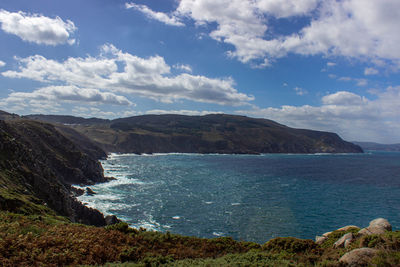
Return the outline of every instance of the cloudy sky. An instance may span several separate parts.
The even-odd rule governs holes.
[[[400,142],[400,0],[151,0],[34,0],[0,0],[0,109],[20,114],[42,113],[47,114],[67,114],[86,117],[116,118],[136,115],[173,113],[199,115],[219,112],[271,119],[292,127],[307,128],[337,132],[346,140],[373,141],[384,143]]]

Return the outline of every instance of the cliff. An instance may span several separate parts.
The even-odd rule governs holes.
[[[98,148],[96,154],[91,150],[87,152],[62,134],[52,125],[36,121],[14,118],[10,120],[0,120],[0,209],[28,214],[54,213],[68,217],[71,221],[94,225],[106,225],[103,215],[96,210],[86,207],[76,200],[72,191],[71,184],[83,184],[87,185],[106,181],[100,164],[95,156],[106,156]]]
[[[250,154],[261,153],[362,153],[363,151],[360,147],[344,140],[334,133],[291,128],[273,121],[264,119],[258,119],[241,116],[221,114],[212,114],[204,116],[162,115],[148,115],[117,119],[111,121],[94,119],[74,118],[61,116],[31,115],[29,118],[52,122],[64,123],[68,121],[68,127],[72,128],[84,135],[108,152],[140,153],[164,153],[171,152],[194,153],[212,153],[241,154],[246,153]]]

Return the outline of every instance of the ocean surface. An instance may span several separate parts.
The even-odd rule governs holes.
[[[350,224],[366,227],[372,219],[379,217],[387,218],[395,229],[400,229],[400,153],[371,151],[364,154],[323,154],[303,155],[281,154],[245,155],[160,154],[146,155],[120,154],[111,154],[107,160],[101,161],[106,175],[118,178],[108,183],[98,184],[91,187],[97,194],[93,196],[82,195],[78,200],[107,214],[114,214],[128,222],[131,226],[201,237],[231,236],[235,239],[263,243],[276,236],[290,236],[313,239],[317,235]]]

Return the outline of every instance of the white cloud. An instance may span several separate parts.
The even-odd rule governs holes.
[[[171,75],[171,68],[160,55],[147,58],[142,58],[119,50],[111,45],[104,45],[102,54],[97,57],[75,58],[69,58],[64,61],[60,62],[38,55],[16,59],[20,62],[18,70],[1,72],[3,76],[11,78],[26,78],[50,84],[57,84],[62,83],[67,86],[74,86],[82,88],[103,90],[135,95],[153,99],[162,102],[171,103],[180,99],[185,99],[193,101],[235,106],[248,104],[254,97],[239,92],[234,87],[235,83],[232,78],[218,79],[184,73],[175,76]]]
[[[184,26],[184,24],[176,17],[172,15],[172,16],[166,14],[161,12],[156,12],[150,9],[146,6],[144,5],[140,5],[133,3],[126,3],[125,6],[126,9],[134,9],[143,13],[144,14],[149,18],[157,20],[164,23],[168,25],[177,26]]]
[[[11,12],[1,9],[0,12],[0,21],[2,30],[7,33],[16,35],[25,41],[38,44],[53,45],[53,46],[67,43],[71,45],[75,43],[75,40],[71,36],[77,29],[73,22],[69,20],[65,21],[58,17],[54,18],[45,17],[45,16],[37,14],[31,14],[20,11],[18,12]]]
[[[114,118],[118,115],[117,114],[111,111],[103,111],[98,108],[93,107],[89,107],[75,106],[72,110],[72,114],[75,114],[73,115],[83,117],[90,118],[88,117],[107,118]]]
[[[295,91],[297,95],[302,96],[309,93],[308,92],[308,91],[304,89],[299,87],[295,87],[294,90]]]
[[[35,90],[32,92],[13,92],[9,94],[7,98],[1,99],[4,103],[11,105],[16,103],[32,106],[32,102],[34,104],[42,102],[51,102],[55,103],[62,102],[84,102],[96,104],[126,105],[133,105],[133,103],[123,96],[117,95],[113,93],[107,92],[102,92],[96,89],[80,88],[73,86],[50,86]]]
[[[364,73],[364,75],[375,75],[379,73],[379,71],[377,69],[373,68],[365,68]]]
[[[364,79],[360,78],[362,79],[356,79],[356,85],[359,86],[367,86],[368,84],[368,80]]]
[[[176,69],[190,73],[192,73],[192,69],[190,65],[180,64],[175,64],[173,67]]]
[[[234,57],[244,63],[249,63],[253,66],[266,67],[275,59],[286,56],[290,53],[306,55],[342,56],[375,62],[387,60],[398,65],[400,61],[400,51],[397,47],[400,42],[400,34],[397,34],[400,21],[400,0],[373,0],[369,1],[359,0],[346,0],[342,1],[330,0],[323,1],[313,0],[221,0],[217,1],[203,0],[181,0],[173,16],[168,18],[192,19],[197,25],[209,25],[211,29],[209,36],[218,41],[232,45],[234,49],[228,52],[229,56]],[[284,35],[277,35],[269,30],[268,20],[270,16],[277,18],[284,18],[291,22],[295,21],[290,19],[297,16],[302,16],[308,18],[310,23],[295,33]],[[150,13],[150,9],[146,7],[146,12]],[[215,30],[213,24],[217,25]]]
[[[332,62],[327,62],[327,66],[329,67],[333,67],[336,66],[336,63]]]
[[[318,106],[283,106],[279,108],[260,108],[256,107],[251,111],[246,110],[238,111],[238,113],[275,120],[292,127],[329,131],[338,133],[347,140],[360,141],[373,141],[385,143],[393,143],[400,142],[400,137],[398,133],[400,132],[400,86],[396,87],[388,87],[384,92],[376,92],[376,99],[371,99],[346,91],[342,91],[322,97],[322,105]]]
[[[318,3],[318,0],[260,0],[255,2],[255,6],[262,12],[273,15],[274,17],[281,18],[285,18],[302,15],[307,15],[311,11],[315,9]]]
[[[363,104],[366,100],[360,96],[356,94],[350,92],[344,91],[340,91],[333,94],[325,95],[327,96],[322,97],[322,103],[325,105],[336,105],[341,106],[358,105]]]
[[[368,80],[363,78],[357,78],[349,77],[345,76],[347,77],[339,77],[338,79],[339,81],[348,82],[356,82],[356,85],[361,87],[369,85],[368,84]],[[336,78],[336,76],[334,75],[327,75],[331,78]]]
[[[6,63],[0,60],[0,68],[5,66],[6,64]]]

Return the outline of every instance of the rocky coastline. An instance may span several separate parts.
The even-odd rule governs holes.
[[[392,227],[388,220],[381,218],[374,219],[364,228],[350,225],[316,236],[315,240],[298,239],[293,237],[277,237],[263,244],[234,240],[228,237],[208,239],[147,231],[143,229],[133,229],[113,215],[105,217],[100,211],[85,206],[75,198],[81,194],[96,194],[89,185],[106,182],[113,178],[104,177],[103,170],[99,160],[106,157],[106,153],[96,142],[72,128],[22,118],[0,113],[0,266],[58,266],[101,265],[115,262],[117,267],[129,261],[134,266],[371,266],[400,266],[400,231],[392,231]],[[79,184],[86,189],[76,189],[73,184]]]

